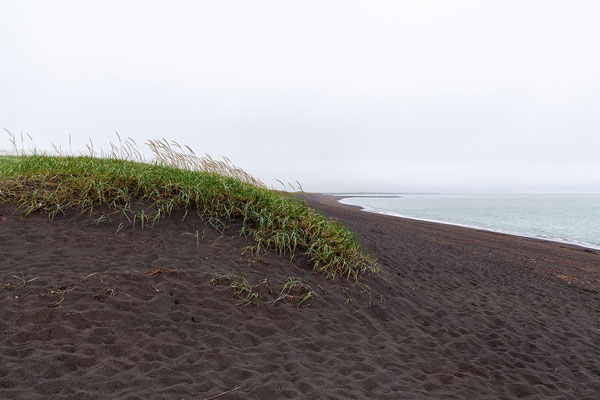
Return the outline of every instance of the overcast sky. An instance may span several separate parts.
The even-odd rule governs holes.
[[[145,139],[164,137],[192,147],[197,152],[226,157],[267,183],[299,180],[309,191],[463,192],[600,192],[600,1],[480,1],[371,1],[156,1],[0,1],[0,11],[0,128],[32,134],[38,147],[50,149],[50,142],[66,147],[71,133],[74,148],[84,150],[88,136],[98,145],[115,139],[114,131],[143,143]],[[7,136],[0,136],[0,148],[9,148]]]

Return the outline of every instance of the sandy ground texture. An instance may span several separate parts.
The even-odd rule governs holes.
[[[301,256],[292,259],[272,252],[255,258],[243,249],[254,242],[237,234],[238,224],[221,233],[196,218],[174,215],[151,228],[118,227],[119,220],[90,224],[92,218],[72,213],[50,222],[39,214],[22,219],[11,205],[0,206],[0,398],[15,399],[211,399],[303,399],[514,399],[519,398],[596,399],[600,389],[600,253],[566,245],[366,213],[354,207],[337,204],[331,196],[306,195],[307,202],[356,231],[366,249],[381,262],[382,274],[358,282],[328,281],[312,273],[307,259]],[[260,297],[247,307],[224,282],[211,283],[211,273],[243,275]],[[296,277],[307,283],[317,295],[297,308],[302,291],[273,304],[288,277]]]

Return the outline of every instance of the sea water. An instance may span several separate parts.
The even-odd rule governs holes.
[[[341,198],[340,203],[361,206],[366,211],[475,228],[569,243],[591,248],[600,249],[600,195],[511,195],[501,194],[497,195],[451,194],[400,194],[395,197],[380,197],[374,194],[361,197]]]

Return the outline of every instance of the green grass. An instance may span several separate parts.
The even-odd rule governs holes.
[[[144,229],[177,210],[201,217],[220,230],[234,220],[242,221],[241,234],[253,236],[256,244],[252,250],[257,254],[265,250],[273,250],[292,257],[299,252],[307,254],[315,270],[331,278],[357,278],[366,272],[377,272],[378,268],[374,260],[362,251],[356,236],[338,223],[328,219],[288,194],[268,189],[264,184],[227,161],[216,161],[208,156],[199,158],[188,148],[189,152],[177,151],[173,146],[181,150],[181,146],[164,140],[147,142],[155,156],[154,161],[147,163],[133,145],[114,146],[112,153],[101,158],[90,147],[90,155],[84,156],[25,154],[15,146],[11,156],[0,158],[0,203],[18,203],[24,215],[40,211],[52,218],[71,207],[93,215],[100,205],[125,215],[133,225]],[[144,208],[140,210],[138,204],[143,204]]]
[[[307,283],[303,282],[300,278],[296,277],[288,277],[283,286],[277,298],[272,302],[274,303],[286,299],[291,302],[295,302],[298,309],[310,299],[315,297],[316,295],[314,291]]]
[[[246,306],[252,304],[266,304],[262,301],[264,299],[259,290],[262,286],[270,295],[271,291],[271,286],[267,278],[262,279],[254,284],[251,284],[244,275],[239,275],[232,273],[222,273],[212,272],[210,282],[216,286],[227,286],[233,290],[236,297],[242,300],[237,305]],[[309,306],[311,302],[316,296],[314,290],[305,282],[301,278],[290,276],[284,283],[277,297],[267,303],[271,305],[283,300],[286,300],[297,308],[304,306]]]
[[[249,282],[245,276],[228,273],[224,274],[213,273],[210,282],[216,285],[221,285],[225,284],[234,290],[236,296],[241,300],[238,304],[244,307],[256,302],[259,298],[259,294]]]

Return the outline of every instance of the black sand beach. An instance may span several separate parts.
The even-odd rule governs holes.
[[[58,217],[52,222],[40,214],[21,218],[12,205],[0,205],[0,399],[209,399],[307,399],[597,399],[600,392],[600,252],[568,245],[362,212],[358,208],[339,204],[332,196],[304,195],[309,204],[355,231],[366,249],[380,262],[382,275],[363,278],[360,285],[340,280],[332,282],[312,273],[308,260],[270,253],[255,258],[241,251],[253,241],[237,235],[236,225],[222,235],[196,218],[174,215],[143,231],[128,226],[116,233],[117,224],[90,224],[91,218],[74,213]],[[242,272],[252,283],[268,277],[272,291],[265,289],[261,303],[241,307],[229,288],[210,283],[210,272]],[[297,307],[284,301],[268,305],[289,275],[305,278],[317,294],[308,307]],[[183,233],[202,232],[201,239]]]

